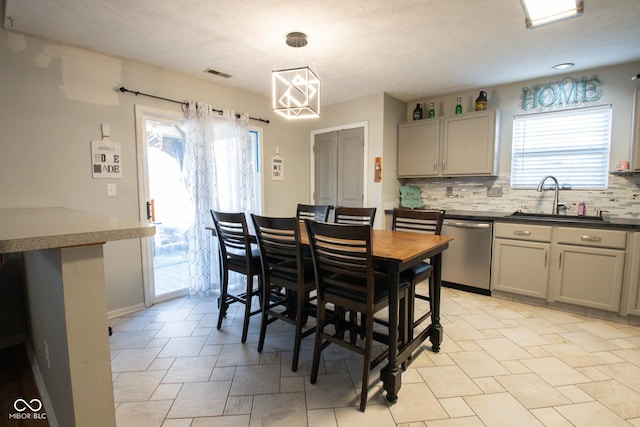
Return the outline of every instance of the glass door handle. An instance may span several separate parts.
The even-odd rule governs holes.
[[[146,202],[147,218],[147,220],[151,220],[150,221],[155,223],[155,214],[154,199],[149,200],[151,201]]]

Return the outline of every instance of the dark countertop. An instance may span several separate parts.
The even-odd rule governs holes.
[[[460,210],[446,210],[445,219],[451,219],[489,221],[511,222],[558,226],[590,228],[616,229],[630,231],[640,231],[640,219],[630,218],[624,218],[604,216],[604,221],[600,222],[586,222],[579,220],[574,221],[564,220],[548,220],[527,218],[512,216],[513,212],[470,211]],[[392,210],[386,210],[385,214],[392,214]]]

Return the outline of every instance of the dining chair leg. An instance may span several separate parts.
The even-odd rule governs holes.
[[[292,365],[292,371],[297,372],[301,344],[302,328],[303,324],[302,323],[304,314],[305,300],[304,302],[305,292],[300,291],[295,293],[297,294],[296,298],[297,302],[296,313],[295,334],[294,349]]]
[[[261,293],[263,295],[262,300],[262,307],[261,322],[258,349],[259,354],[263,351],[264,343],[265,338],[268,319],[268,315],[270,296],[270,286],[264,286]]]
[[[311,385],[316,383],[319,369],[320,358],[323,347],[322,334],[324,330],[325,322],[326,310],[324,306],[324,302],[318,300],[317,313],[317,319],[314,349],[310,381]]]
[[[247,338],[248,332],[249,323],[251,314],[251,304],[253,296],[253,277],[249,273],[247,276],[247,288],[245,302],[245,311],[243,325],[243,329],[241,343],[245,343]]]
[[[407,289],[408,295],[408,309],[407,313],[408,331],[408,339],[410,342],[413,338],[414,332],[413,327],[415,319],[416,286],[419,284],[414,281],[412,281],[409,286],[408,291]]]
[[[368,388],[371,358],[373,338],[373,314],[366,316],[364,356],[362,378],[362,385],[360,407],[360,411],[364,412],[366,408],[368,395]]]
[[[220,303],[218,320],[217,325],[217,329],[220,329],[222,325],[222,321],[226,313],[229,304],[227,299],[228,285],[228,272],[224,271],[222,275],[222,279],[220,297],[219,296]]]

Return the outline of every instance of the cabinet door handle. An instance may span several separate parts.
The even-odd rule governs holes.
[[[443,156],[442,163],[442,170],[444,171],[446,168],[446,160]]]
[[[438,163],[438,159],[434,157],[433,166],[433,170],[436,171],[437,169]]]
[[[559,256],[559,262],[558,269],[560,270],[562,267],[562,253],[560,253]]]
[[[514,235],[523,236],[530,236],[531,234],[531,232],[530,231],[516,230],[515,232],[514,230]]]
[[[597,236],[593,236],[583,235],[582,237],[581,235],[581,240],[586,241],[597,242],[601,242],[602,239],[601,238]]]
[[[545,249],[544,264],[545,269],[547,266],[548,253]]]

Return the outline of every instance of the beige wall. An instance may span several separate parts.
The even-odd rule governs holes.
[[[286,165],[286,181],[276,182],[265,179],[265,214],[290,214],[298,201],[308,199],[309,178],[306,163],[295,160],[309,158],[309,126],[307,122],[293,123],[272,114],[269,100],[257,95],[221,86],[208,81],[177,74],[142,64],[0,30],[0,193],[0,208],[62,206],[124,218],[139,219],[134,103],[169,110],[180,111],[180,105],[145,97],[119,93],[116,89],[122,85],[130,89],[179,100],[197,100],[210,103],[216,107],[249,112],[252,116],[270,119],[270,124],[251,121],[251,125],[262,126],[265,160],[269,160],[277,144],[282,155],[289,160]],[[105,271],[109,311],[143,304],[141,244],[136,239],[105,244]],[[92,179],[90,163],[90,141],[101,138],[100,127],[101,123],[109,123],[112,140],[122,143],[122,179],[112,180]],[[106,182],[117,183],[117,197],[106,197]]]
[[[375,94],[361,98],[324,107],[318,120],[309,122],[312,131],[338,128],[358,123],[365,123],[366,131],[365,153],[366,157],[365,168],[365,183],[366,205],[378,208],[374,228],[384,228],[384,216],[382,212],[387,201],[397,198],[399,185],[396,177],[397,123],[405,114],[406,104],[386,94]],[[383,157],[383,177],[382,182],[374,182],[374,161],[376,157]]]

